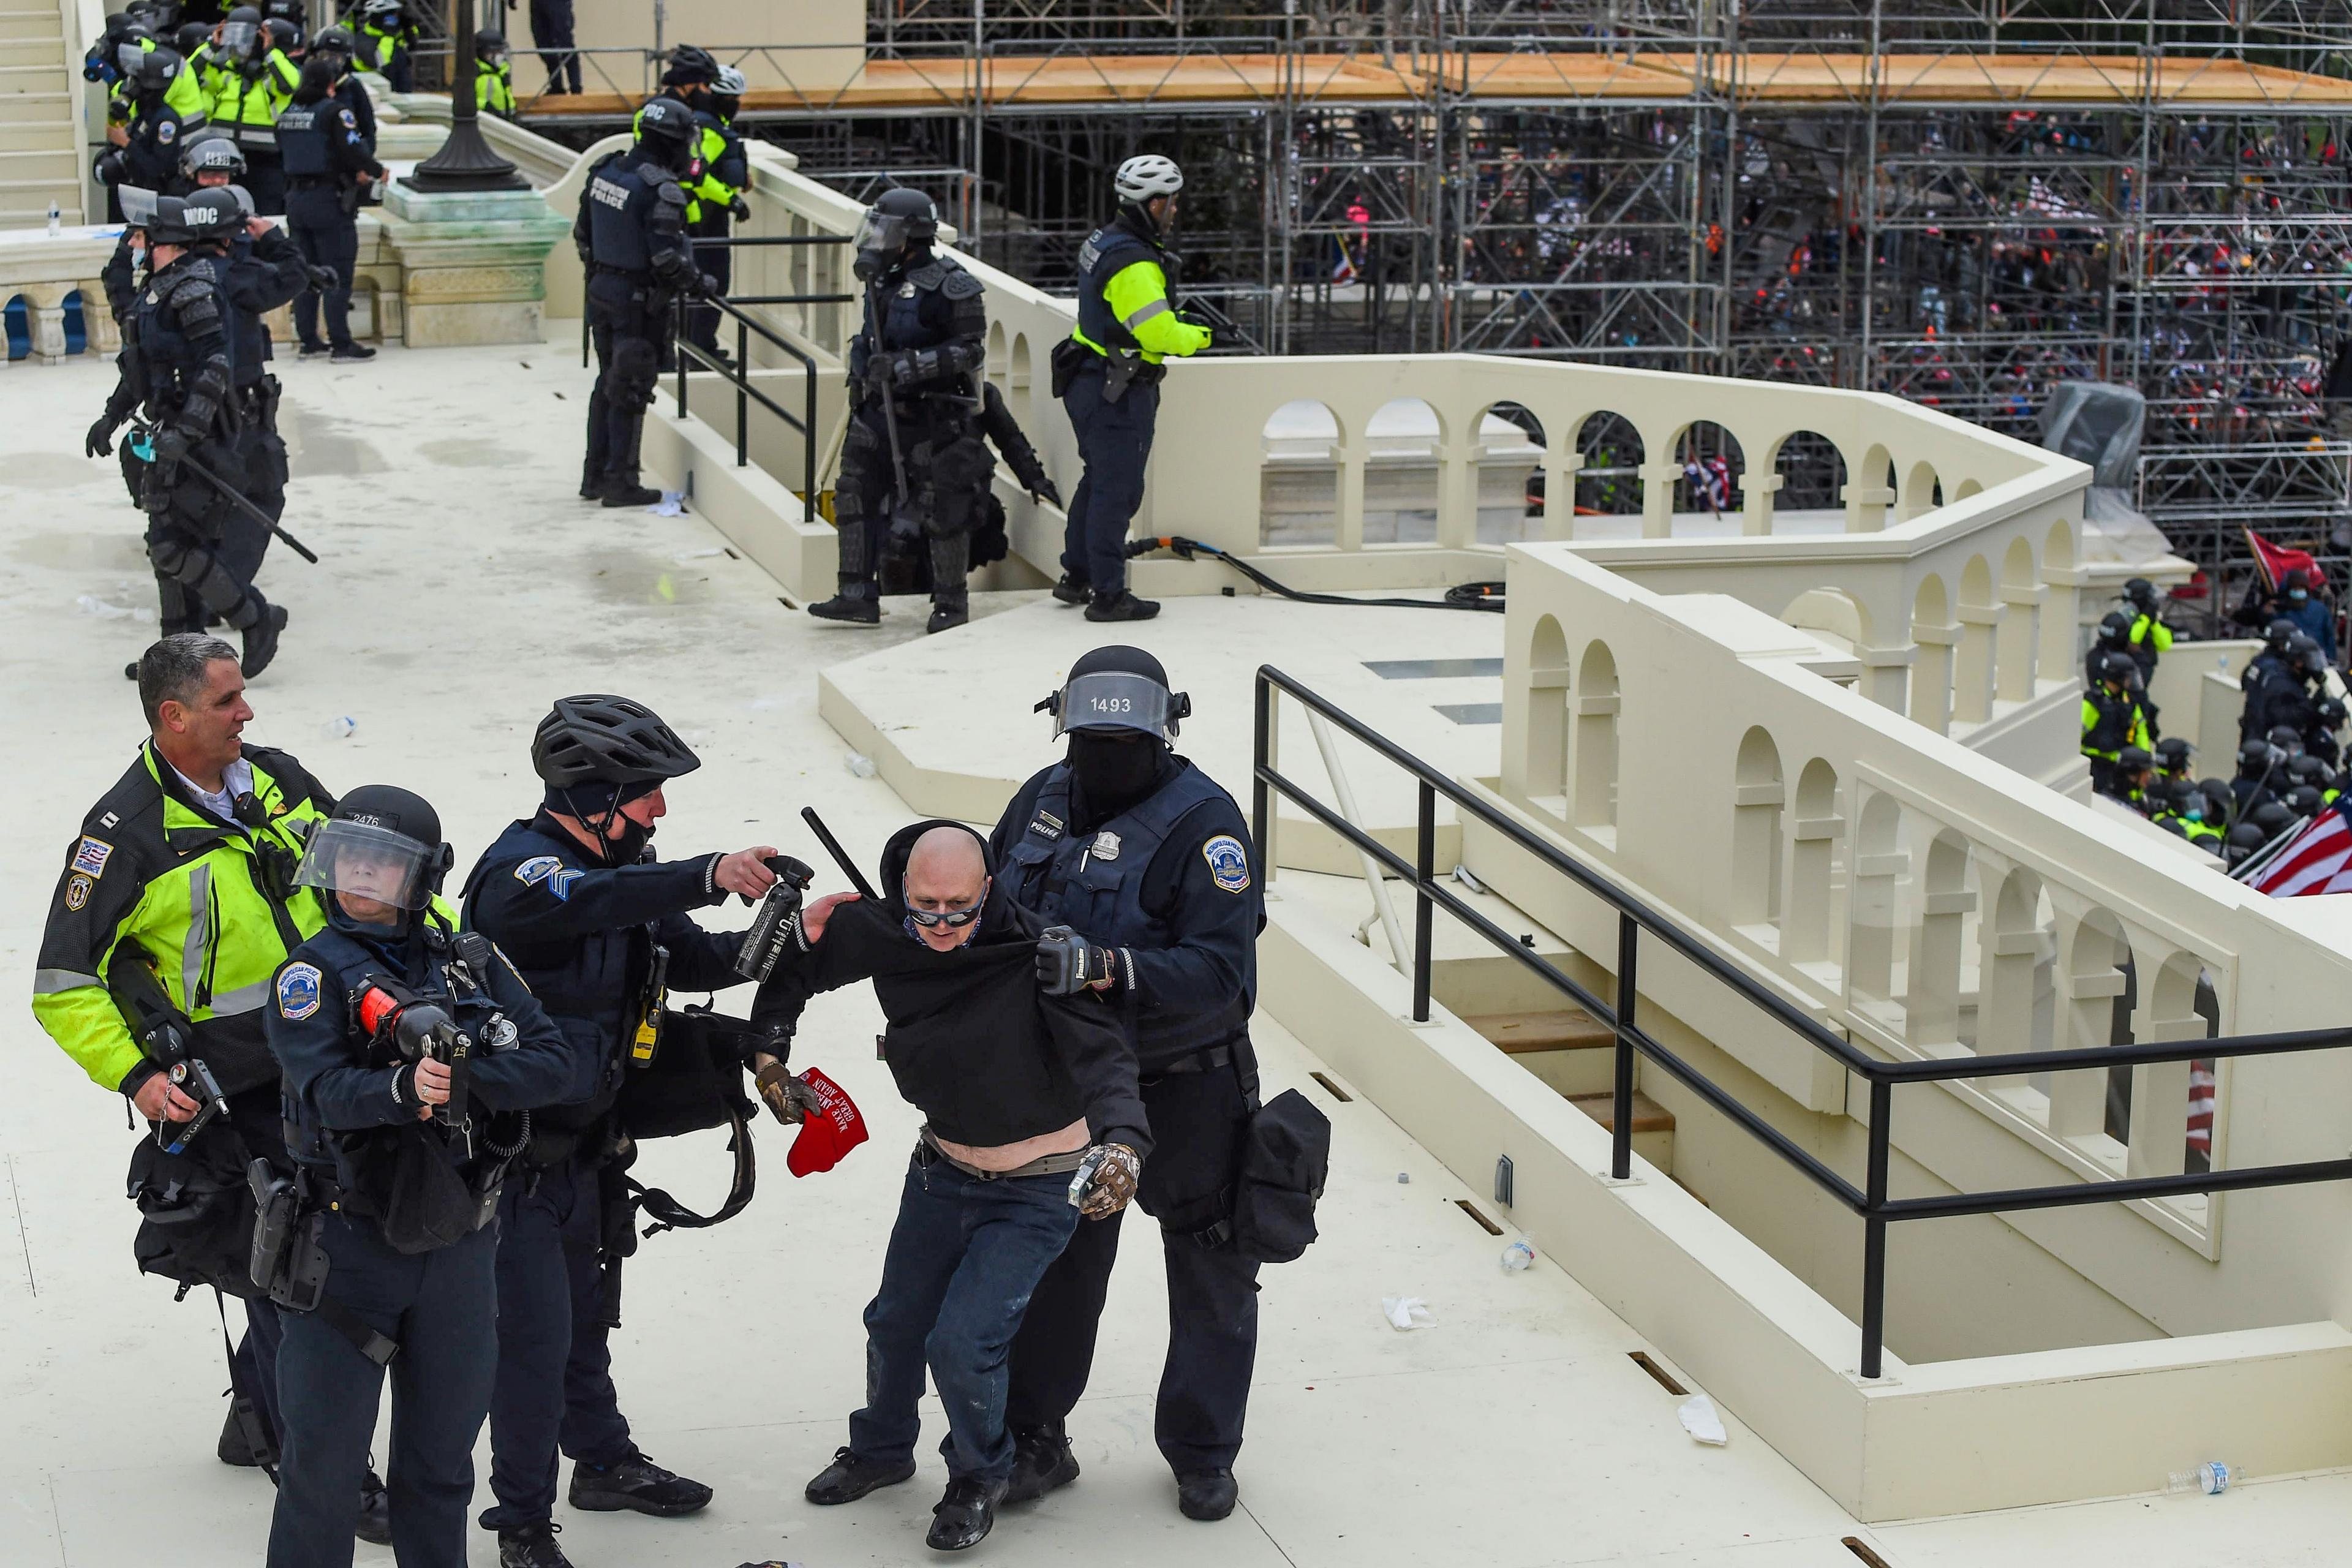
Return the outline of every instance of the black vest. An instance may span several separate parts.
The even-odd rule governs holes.
[[[285,174],[290,177],[325,176],[333,173],[333,162],[329,145],[329,134],[341,126],[337,100],[329,97],[311,103],[294,102],[287,107],[277,121],[277,139]]]
[[[624,152],[601,162],[592,173],[580,198],[589,210],[593,262],[598,267],[640,277],[649,274],[653,266],[649,225],[659,184],[671,179],[667,172],[651,170]]]

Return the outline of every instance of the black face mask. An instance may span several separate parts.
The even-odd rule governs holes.
[[[623,817],[624,830],[617,839],[608,837],[604,837],[606,865],[617,867],[635,865],[642,859],[655,833],[654,826],[638,824],[633,819]]]
[[[1164,749],[1148,737],[1127,740],[1079,731],[1068,736],[1068,763],[1090,810],[1107,818],[1149,796],[1157,781]]]

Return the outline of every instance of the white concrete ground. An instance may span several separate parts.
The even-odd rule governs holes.
[[[2254,1485],[2220,1500],[2123,1501],[1863,1531],[1736,1420],[1726,1449],[1692,1444],[1665,1394],[1626,1358],[1641,1342],[1556,1268],[1503,1275],[1493,1239],[1454,1205],[1475,1198],[1366,1102],[1337,1103],[1297,1044],[1271,1026],[1260,1033],[1270,1085],[1301,1087],[1334,1117],[1337,1149],[1321,1244],[1265,1278],[1264,1345],[1243,1479],[1244,1513],[1213,1528],[1179,1519],[1149,1433],[1161,1324],[1156,1247],[1131,1224],[1093,1391],[1074,1423],[1085,1479],[1034,1510],[1011,1511],[974,1560],[1010,1564],[1229,1564],[1234,1568],[1622,1563],[1654,1568],[1853,1568],[1852,1535],[1897,1568],[1991,1564],[2279,1565],[2341,1563],[2352,1488],[2343,1476]],[[675,789],[660,842],[675,853],[770,841],[822,864],[795,813],[814,802],[862,855],[907,816],[880,781],[856,778],[815,710],[814,669],[919,635],[920,613],[898,612],[878,634],[824,628],[793,613],[699,521],[601,511],[572,500],[586,379],[564,348],[386,353],[371,366],[281,363],[298,456],[289,524],[328,559],[316,569],[278,551],[264,581],[295,615],[280,664],[254,686],[255,739],[295,749],[332,785],[400,782],[436,800],[464,862],[534,799],[526,736],[553,695],[618,689],[658,706],[703,753],[707,766]],[[830,1456],[860,1389],[859,1312],[872,1287],[912,1120],[866,1047],[879,1014],[862,992],[813,1008],[803,1057],[839,1074],[877,1127],[875,1142],[830,1174],[794,1182],[769,1132],[765,1191],[748,1214],[718,1231],[654,1237],[633,1266],[616,1359],[625,1404],[650,1453],[717,1486],[713,1508],[686,1522],[560,1514],[581,1568],[729,1563],[776,1555],[821,1568],[914,1563],[941,1471],[848,1510],[813,1510],[799,1488]],[[224,1379],[210,1307],[131,1272],[121,1109],[48,1044],[19,1005],[0,1031],[0,1559],[9,1568],[257,1563],[271,1495],[260,1477],[214,1461]],[[23,994],[60,855],[87,804],[121,773],[141,730],[122,667],[151,630],[79,611],[78,596],[152,609],[136,526],[112,468],[79,455],[111,371],[73,363],[0,372],[0,554],[7,731],[22,742],[13,831],[0,846],[0,970]],[[725,1180],[721,1150],[693,1142],[648,1160],[654,1175],[710,1198]],[[943,711],[991,679],[939,638]],[[1389,1330],[1375,1303],[1395,1293],[1426,1298],[1437,1322],[1412,1335]],[[1177,602],[1162,625],[1174,632],[1215,606]],[[1245,699],[1190,682],[1203,706]],[[320,726],[346,714],[355,736],[330,741]]]

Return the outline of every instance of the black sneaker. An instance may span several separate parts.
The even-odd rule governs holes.
[[[354,363],[369,361],[376,357],[376,351],[372,347],[355,342],[333,347],[331,352],[331,363]]]
[[[1062,604],[1077,606],[1084,606],[1089,601],[1090,590],[1088,584],[1065,573],[1052,587],[1052,596]]]
[[[940,1552],[962,1551],[977,1545],[992,1529],[994,1508],[1004,1497],[1005,1481],[986,1482],[971,1477],[951,1479],[940,1503],[934,1507],[934,1520],[926,1536],[927,1546]]]
[[[1238,1484],[1228,1468],[1177,1476],[1179,1510],[1187,1518],[1202,1521],[1216,1521],[1227,1518],[1237,1505]]]
[[[361,1508],[355,1529],[356,1538],[377,1545],[389,1545],[392,1542],[387,1490],[383,1482],[372,1468],[365,1473],[361,1492]]]
[[[282,605],[268,605],[259,619],[242,631],[241,673],[248,679],[256,678],[267,668],[276,656],[281,636],[289,622],[289,612]]]
[[[968,604],[964,602],[944,603],[936,602],[926,625],[926,634],[934,634],[965,625],[969,622]]]
[[[808,1501],[820,1506],[835,1506],[857,1500],[881,1488],[902,1483],[915,1475],[917,1467],[911,1458],[889,1463],[865,1460],[845,1447],[838,1448],[832,1463],[809,1482],[803,1491]]]
[[[1112,593],[1094,591],[1084,614],[1088,622],[1123,622],[1146,620],[1157,616],[1161,606],[1159,602],[1141,599],[1124,588]]]
[[[808,605],[808,612],[816,618],[856,625],[877,626],[882,618],[877,597],[872,596],[856,596],[843,592],[830,600]]]
[[[323,343],[305,342],[299,345],[298,352],[298,359],[308,360],[326,355],[331,353],[329,345]]]
[[[1065,1436],[1054,1427],[1018,1429],[1013,1433],[1015,1447],[1013,1468],[1002,1502],[1008,1504],[1030,1502],[1077,1479],[1081,1471]]]
[[[598,495],[603,507],[609,510],[648,507],[662,501],[662,492],[634,479],[609,479]]]
[[[708,1505],[713,1496],[710,1487],[668,1471],[640,1453],[605,1468],[575,1462],[569,1489],[569,1501],[573,1508],[590,1511],[631,1510],[657,1517],[678,1517],[697,1512]]]
[[[501,1531],[499,1535],[499,1568],[573,1568],[552,1537],[562,1527],[551,1521],[515,1531]]]

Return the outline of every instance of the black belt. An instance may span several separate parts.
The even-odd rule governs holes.
[[[289,176],[286,187],[290,191],[304,191],[333,188],[340,183],[332,174],[299,174]]]
[[[984,1170],[955,1158],[940,1148],[935,1135],[927,1125],[921,1130],[914,1156],[918,1163],[927,1165],[943,1161],[972,1179],[983,1181],[1069,1173],[1080,1168],[1088,1154],[1087,1149],[1042,1156],[1019,1167],[1000,1171]]]
[[[1232,1065],[1234,1053],[1230,1045],[1219,1045],[1176,1059],[1169,1064],[1148,1070],[1142,1076],[1146,1078],[1156,1078],[1215,1070]]]

